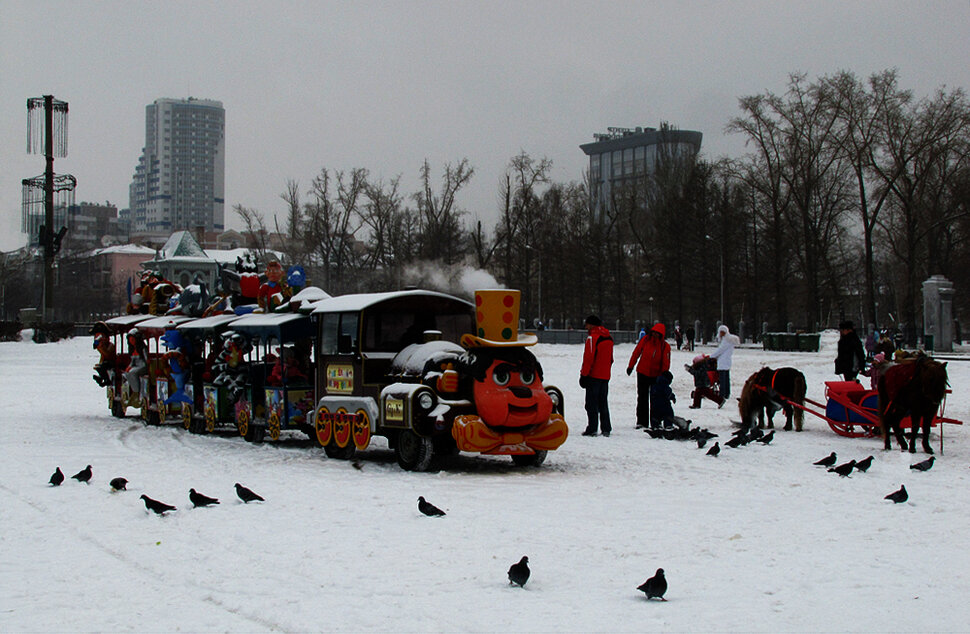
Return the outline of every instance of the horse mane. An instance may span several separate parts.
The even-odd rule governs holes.
[[[946,388],[949,384],[946,368],[946,363],[942,363],[927,357],[919,359],[917,372],[919,373],[919,379],[922,393],[929,399],[937,403],[941,402],[945,395]]]

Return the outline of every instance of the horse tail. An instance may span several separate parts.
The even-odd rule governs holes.
[[[800,405],[804,404],[807,388],[804,374],[796,370],[794,381],[792,401]],[[799,407],[795,407],[793,414],[795,429],[801,432],[802,428],[804,411]]]
[[[743,386],[741,394],[739,398],[739,414],[742,421],[742,425],[747,425],[750,416],[752,415],[754,391],[757,389],[756,384],[756,380],[757,372],[748,378]]]

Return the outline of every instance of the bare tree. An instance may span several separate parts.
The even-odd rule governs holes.
[[[442,260],[448,264],[454,264],[465,255],[466,236],[461,223],[461,218],[464,212],[455,207],[457,193],[470,181],[474,171],[465,157],[455,166],[446,164],[439,194],[435,192],[432,185],[431,166],[425,159],[420,171],[422,190],[413,196],[422,225],[421,257],[430,260]]]
[[[247,236],[247,247],[256,254],[260,261],[266,261],[267,243],[268,236],[263,215],[255,209],[236,204],[233,209],[243,222]]]

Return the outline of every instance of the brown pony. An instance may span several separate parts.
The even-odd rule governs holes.
[[[779,409],[783,410],[786,416],[785,430],[791,430],[793,421],[796,431],[802,431],[803,412],[800,408],[794,407],[791,403],[803,404],[806,392],[806,381],[804,375],[795,368],[786,367],[775,370],[769,367],[765,367],[750,376],[743,387],[739,401],[739,410],[742,420],[742,426],[749,429],[754,426],[754,418],[757,413],[758,427],[765,428],[764,415],[767,410],[768,417],[768,428],[773,428],[773,416]]]
[[[879,379],[878,388],[879,411],[885,450],[891,449],[890,430],[894,433],[902,451],[908,449],[900,425],[902,418],[909,414],[911,421],[909,452],[915,453],[917,435],[921,425],[923,430],[922,445],[926,453],[933,454],[929,441],[930,426],[944,397],[948,382],[946,363],[942,363],[920,354],[916,359],[890,367]]]

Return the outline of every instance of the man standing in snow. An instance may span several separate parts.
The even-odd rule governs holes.
[[[736,345],[740,344],[740,340],[737,336],[730,333],[727,325],[721,325],[718,329],[719,346],[709,357],[717,360],[717,367],[719,380],[720,394],[723,403],[730,397],[730,371],[732,363],[733,352]]]
[[[637,391],[636,428],[647,428],[650,424],[650,389],[660,375],[669,369],[670,365],[671,350],[669,344],[665,340],[665,326],[661,322],[653,326],[646,336],[640,339],[635,348],[630,359],[627,370],[628,375],[632,374],[635,364],[637,371]]]
[[[580,378],[580,386],[586,390],[585,407],[588,417],[588,425],[582,436],[596,436],[598,427],[605,438],[611,435],[611,425],[608,404],[608,388],[613,360],[613,340],[609,331],[602,324],[600,318],[595,315],[591,315],[584,320],[588,335],[586,340]]]
[[[854,381],[859,373],[865,366],[865,354],[861,341],[856,332],[852,321],[842,321],[839,326],[841,336],[838,342],[837,355],[835,362],[835,373],[843,375],[845,381]]]

